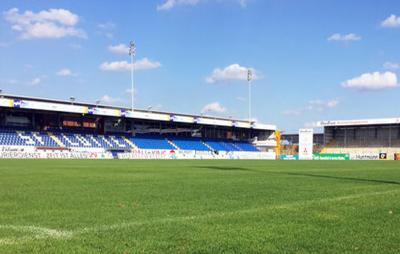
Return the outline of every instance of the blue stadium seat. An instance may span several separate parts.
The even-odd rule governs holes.
[[[170,150],[177,149],[169,143],[164,137],[160,135],[146,134],[136,134],[138,135],[132,136],[128,139],[135,144],[138,148],[145,149],[166,149]]]
[[[221,151],[247,151],[254,152],[259,151],[256,147],[249,143],[244,141],[237,141],[218,139],[205,139],[190,137],[186,137],[168,136],[167,138],[159,134],[138,134],[133,136],[121,134],[109,135],[98,135],[88,131],[54,130],[50,132],[42,132],[34,131],[22,128],[0,128],[0,145],[13,146],[57,147],[60,147],[59,140],[66,148],[93,148],[116,149],[132,149],[134,145],[141,149],[162,149],[173,150],[178,148],[184,150],[208,151],[212,150]]]
[[[178,147],[183,150],[189,150],[206,151],[210,151],[210,149],[204,144],[200,138],[179,137],[178,137],[170,136],[169,139]]]

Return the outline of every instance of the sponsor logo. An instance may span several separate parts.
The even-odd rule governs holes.
[[[95,108],[91,107],[89,107],[88,110],[88,114],[94,114],[95,112]]]
[[[357,154],[353,156],[352,155],[352,160],[377,160],[379,159],[379,155],[369,154]]]
[[[382,160],[386,160],[387,158],[387,153],[383,152],[379,153],[379,159]]]
[[[21,100],[14,100],[14,107],[16,108],[20,108],[24,106],[25,104],[25,102]]]
[[[313,154],[313,160],[350,160],[350,155],[348,154]]]

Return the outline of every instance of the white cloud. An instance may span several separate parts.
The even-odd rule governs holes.
[[[400,63],[386,62],[383,64],[383,68],[386,69],[394,70],[399,69],[400,69]]]
[[[102,23],[101,23],[97,25],[98,29],[97,33],[106,37],[110,39],[114,37],[113,32],[116,26],[114,23],[109,21],[110,22]]]
[[[99,68],[104,71],[130,71],[132,64],[126,61],[115,61],[113,62],[105,62],[101,64]],[[139,60],[134,63],[134,69],[137,70],[144,70],[155,69],[161,67],[161,66],[160,62],[154,61],[155,62],[152,61],[147,58],[142,58],[144,59]]]
[[[118,54],[128,54],[129,52],[129,47],[127,45],[123,44],[119,44],[117,45],[112,46],[114,45],[112,45],[108,47],[108,50],[113,53]]]
[[[226,81],[243,81],[247,80],[247,74],[249,69],[253,72],[252,76],[253,80],[255,80],[260,79],[260,78],[256,71],[252,68],[241,66],[238,64],[233,64],[228,66],[223,69],[219,68],[214,69],[212,73],[209,77],[206,78],[206,82],[210,83],[214,83]]]
[[[116,25],[112,22],[108,21],[109,22],[101,23],[97,25],[99,29],[107,30],[111,30],[115,28]]]
[[[19,33],[22,39],[47,38],[51,38],[56,39],[71,36],[75,37],[86,38],[86,33],[81,29],[75,27],[79,21],[79,17],[68,10],[62,9],[54,9],[44,10],[36,13],[29,10],[20,13],[17,8],[13,8],[3,13],[5,20],[11,25],[11,29]]]
[[[42,80],[39,78],[35,78],[29,82],[28,83],[29,85],[34,86],[39,85],[40,84]]]
[[[326,109],[331,109],[336,107],[340,104],[339,100],[335,99],[326,100],[316,99],[317,100],[312,100],[308,101],[306,105],[300,108],[289,110],[283,111],[282,114],[288,116],[298,116],[306,112],[322,112],[328,110]]]
[[[174,7],[181,6],[194,6],[200,3],[201,2],[206,2],[206,0],[164,0],[163,4],[157,5],[157,10],[160,11],[167,11],[173,9]],[[248,0],[228,0],[226,1],[234,2],[238,3],[243,8],[247,6]],[[220,0],[216,0],[215,2],[221,2]]]
[[[169,10],[177,6],[182,5],[189,5],[193,6],[198,4],[201,0],[165,0],[165,1],[163,4],[159,5],[157,5],[157,10],[162,11]]]
[[[57,73],[58,76],[65,76],[63,77],[70,76],[76,76],[76,74],[74,74],[71,70],[67,68],[64,68],[60,70]]]
[[[345,34],[336,33],[332,35],[328,38],[328,41],[357,41],[361,40],[361,36],[359,36],[355,34],[351,33],[347,34]]]
[[[107,95],[105,95],[100,98],[100,104],[117,105],[126,104],[126,102],[124,100],[120,98],[114,97]]]
[[[382,73],[378,72],[374,72],[372,73],[365,73],[357,77],[355,77],[346,81],[342,82],[342,87],[347,88],[352,88],[360,90],[380,90],[388,88],[392,88],[398,86],[397,81],[397,77],[395,73],[391,72],[386,72]]]
[[[391,15],[383,21],[381,22],[381,26],[387,28],[391,28],[400,27],[400,16],[397,16],[393,14]]]
[[[223,113],[227,111],[228,110],[224,107],[218,102],[212,102],[214,103],[210,103],[206,105],[205,105],[201,111],[203,113]]]
[[[335,108],[339,103],[339,101],[335,99],[329,100],[327,101],[321,100],[317,99],[319,100],[313,100],[309,101],[305,108],[308,110],[313,111],[323,111],[326,109],[331,108]]]

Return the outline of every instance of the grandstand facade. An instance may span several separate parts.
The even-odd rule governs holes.
[[[395,159],[400,153],[400,118],[388,118],[386,119],[375,119],[353,120],[323,121],[319,123],[324,129],[324,146],[323,153],[342,153],[349,154],[352,159],[381,159],[386,156],[387,159]]]
[[[129,158],[134,159],[153,158],[229,158],[274,159],[276,143],[275,134],[276,126],[247,121],[199,115],[193,115],[131,109],[104,105],[10,95],[0,95],[0,157],[7,158],[13,157],[56,158]]]

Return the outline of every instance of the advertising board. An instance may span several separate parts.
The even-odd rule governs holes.
[[[302,160],[312,160],[313,158],[313,129],[300,129],[299,132],[299,159]]]
[[[299,159],[298,155],[280,155],[280,160],[299,160]]]
[[[351,154],[350,157],[351,160],[379,160],[379,154]]]
[[[350,155],[348,154],[313,154],[313,160],[350,160]]]
[[[13,100],[13,106],[14,108],[35,109],[40,110],[57,111],[61,111],[75,113],[79,113],[84,114],[88,113],[88,107],[84,106],[72,105],[57,103],[43,102],[27,100]]]

